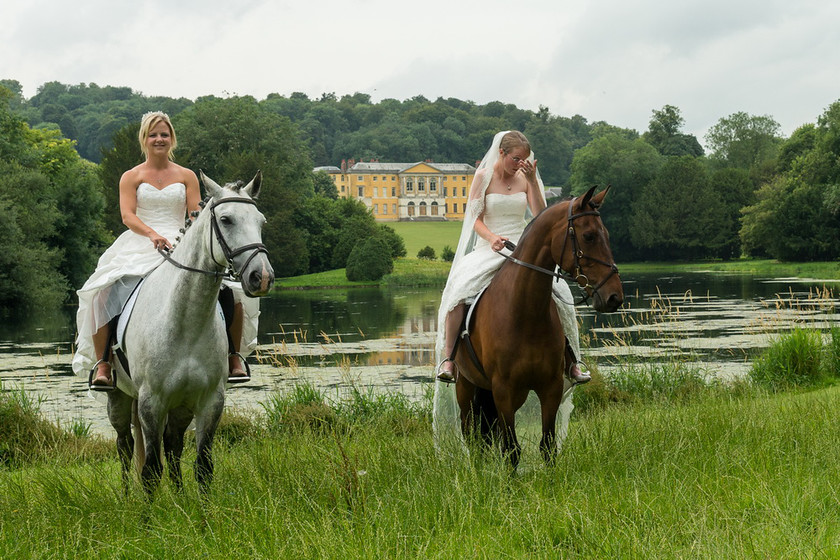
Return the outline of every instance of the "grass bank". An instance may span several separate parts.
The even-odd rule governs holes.
[[[246,437],[220,438],[216,450],[217,477],[210,495],[201,501],[191,480],[180,495],[165,481],[151,504],[136,487],[125,497],[120,489],[117,460],[40,462],[26,468],[0,471],[0,556],[5,558],[128,557],[181,558],[506,558],[802,558],[831,556],[840,541],[840,491],[835,480],[835,467],[840,461],[840,427],[834,415],[840,403],[840,388],[739,398],[712,391],[680,406],[661,403],[611,407],[574,421],[561,457],[554,466],[534,466],[511,477],[504,462],[492,456],[442,459],[436,456],[429,424],[414,411],[386,403],[383,409],[349,419],[315,401],[305,409],[299,404],[281,414],[288,421],[254,427]],[[190,445],[187,460],[195,455]]]
[[[834,262],[806,262],[802,263],[782,262],[770,259],[739,259],[730,261],[691,262],[679,263],[658,263],[654,262],[634,263],[618,263],[619,268],[622,273],[646,272],[690,272],[713,271],[751,274],[755,276],[772,277],[791,277],[825,279],[840,279],[840,261]]]
[[[278,279],[274,290],[371,286],[444,286],[451,264],[438,260],[433,261],[429,260],[412,258],[400,258],[395,260],[393,272],[378,282],[369,283],[361,282],[351,282],[346,279],[345,269],[341,269],[319,273]]]
[[[217,474],[210,496],[200,498],[191,479],[179,494],[165,481],[150,504],[136,485],[123,494],[115,452],[75,455],[71,443],[47,446],[40,454],[26,453],[27,446],[41,448],[44,443],[17,430],[21,459],[0,466],[0,558],[132,557],[181,558],[631,558],[835,558],[840,536],[840,488],[836,484],[840,431],[835,412],[840,405],[840,387],[825,385],[838,377],[838,344],[830,343],[819,371],[778,393],[765,383],[725,385],[704,382],[694,366],[675,362],[660,367],[683,371],[659,372],[640,362],[629,362],[615,379],[596,378],[575,397],[583,406],[574,415],[562,453],[554,465],[542,465],[531,442],[531,458],[514,474],[496,453],[438,456],[431,430],[431,398],[413,404],[399,394],[378,395],[357,388],[345,401],[333,402],[315,387],[304,385],[268,397],[262,414],[226,413],[217,437],[215,455]],[[22,396],[0,392],[4,423],[45,429],[32,419],[36,406],[10,407]],[[792,364],[811,359],[796,346],[822,346],[824,342],[791,336],[774,345]],[[185,461],[194,461],[194,443],[188,442]]]

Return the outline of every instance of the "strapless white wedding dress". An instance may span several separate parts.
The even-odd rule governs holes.
[[[121,234],[102,255],[93,274],[77,292],[79,300],[76,347],[72,363],[73,371],[78,375],[87,376],[96,359],[92,338],[93,334],[120,312],[124,303],[140,279],[162,263],[163,258],[154,247],[149,238],[128,230]],[[136,214],[140,220],[172,243],[176,243],[176,239],[186,220],[186,186],[182,183],[174,183],[159,189],[148,183],[141,183],[136,190],[137,202]],[[238,283],[229,283],[234,290],[235,301],[243,303],[245,314],[241,352],[246,355],[256,347],[257,330],[259,311],[259,299],[246,297]]]

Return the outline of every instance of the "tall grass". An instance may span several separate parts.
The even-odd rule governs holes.
[[[594,380],[576,392],[577,410],[561,455],[553,465],[527,464],[513,474],[497,455],[474,453],[463,461],[437,455],[430,426],[430,397],[414,403],[398,394],[379,394],[357,385],[339,399],[306,382],[267,398],[261,414],[225,414],[214,453],[217,475],[209,496],[202,498],[189,478],[196,450],[191,442],[185,453],[186,489],[179,494],[166,479],[152,501],[147,501],[138,487],[123,493],[115,453],[71,457],[67,447],[24,435],[41,451],[0,466],[0,558],[128,557],[133,558],[457,558],[836,558],[840,536],[840,487],[836,483],[836,465],[840,463],[840,423],[836,422],[840,388],[818,384],[819,390],[766,391],[759,385],[710,383],[703,366],[689,353],[655,361],[617,357],[606,376],[593,366]],[[785,375],[785,380],[833,380],[840,364],[840,330],[831,330],[830,342],[815,331],[774,342],[764,355],[779,355],[778,364],[812,362],[819,348],[818,375]],[[0,417],[0,430],[18,429],[6,423],[38,424],[37,404],[11,392],[0,392],[2,405],[16,408],[15,415]],[[652,311],[665,321],[673,310],[660,302]]]
[[[732,398],[712,391],[678,407],[664,401],[609,407],[575,422],[557,464],[521,470],[514,475],[491,454],[460,462],[437,458],[428,423],[415,430],[396,432],[364,412],[346,429],[313,430],[308,425],[288,426],[216,450],[216,479],[209,497],[200,500],[194,482],[177,494],[166,480],[150,503],[136,489],[122,494],[116,460],[0,471],[0,558],[130,557],[179,558],[458,558],[831,558],[840,539],[840,493],[834,475],[840,456],[835,410],[840,404],[840,388],[813,392]],[[289,401],[319,402],[319,396],[303,388]],[[349,404],[335,406],[336,417],[359,409]],[[187,449],[188,464],[195,450]]]

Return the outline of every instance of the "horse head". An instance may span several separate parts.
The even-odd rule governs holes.
[[[610,187],[596,194],[594,186],[582,196],[574,198],[569,202],[565,220],[561,219],[557,222],[563,229],[556,228],[551,245],[552,255],[562,270],[571,275],[592,299],[592,307],[599,312],[613,312],[623,304],[623,289],[609,244],[609,234],[601,219],[599,210]]]
[[[258,171],[254,178],[244,187],[241,182],[231,183],[222,187],[200,171],[201,180],[211,198],[204,211],[209,211],[212,230],[210,249],[216,263],[229,269],[235,279],[239,280],[246,295],[253,297],[267,295],[274,281],[274,271],[269,261],[267,251],[262,242],[262,228],[266,220],[257,208],[255,202],[261,187],[261,173]]]

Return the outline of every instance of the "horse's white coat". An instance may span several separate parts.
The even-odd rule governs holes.
[[[185,429],[191,419],[195,419],[197,445],[209,447],[224,405],[225,380],[228,374],[228,342],[223,319],[217,311],[217,300],[222,278],[181,269],[165,262],[148,276],[139,294],[124,339],[131,375],[130,381],[118,363],[119,388],[129,396],[136,399],[146,459],[152,455],[159,461],[161,439],[168,421],[177,419],[175,430]],[[223,271],[227,265],[221,248],[212,229],[209,207],[201,212],[172,253],[172,258],[184,265],[206,271]],[[214,212],[230,249],[261,242],[261,229],[265,220],[254,204],[230,203],[217,206]],[[241,273],[245,292],[250,295],[264,295],[273,283],[273,271],[265,253],[259,253]],[[255,196],[259,190],[259,175],[243,189],[222,188],[202,174],[202,180],[214,201]],[[126,423],[125,395],[113,393],[109,408],[112,423],[119,434]],[[249,251],[232,259],[238,271],[250,255]],[[253,271],[261,272],[256,282],[248,281]]]

